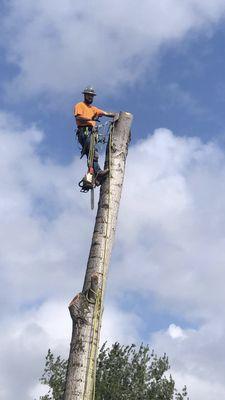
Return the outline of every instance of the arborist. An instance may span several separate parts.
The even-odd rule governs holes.
[[[84,94],[84,101],[77,103],[74,107],[74,114],[77,126],[77,130],[76,132],[78,140],[82,147],[81,156],[86,155],[88,160],[91,142],[91,135],[96,126],[96,122],[101,116],[113,118],[117,116],[117,113],[107,112],[100,109],[92,105],[94,97],[96,96],[96,92],[92,86],[87,86],[82,93]],[[94,148],[93,163],[93,171],[95,176],[95,180],[99,186],[107,175],[109,171],[108,169],[102,170],[99,165],[98,159],[99,157],[97,148],[95,144]]]

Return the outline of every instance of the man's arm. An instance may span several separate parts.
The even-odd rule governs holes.
[[[101,113],[98,113],[99,118],[100,117],[104,116],[105,117],[114,118],[114,122],[115,121],[119,118],[119,113],[111,112],[102,111]]]
[[[116,114],[117,113],[109,112],[104,112],[104,116],[107,117],[113,118]]]

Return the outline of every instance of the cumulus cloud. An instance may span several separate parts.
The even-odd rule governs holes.
[[[62,327],[62,315],[58,302],[62,296],[67,302],[81,286],[83,267],[80,260],[85,261],[85,250],[82,245],[91,227],[90,220],[85,202],[74,189],[74,182],[78,177],[78,160],[67,167],[59,167],[49,160],[43,161],[38,151],[44,135],[35,126],[25,129],[20,122],[11,116],[0,113],[0,163],[1,167],[0,200],[1,227],[0,232],[1,246],[0,259],[1,295],[0,293],[1,311],[1,381],[2,399],[14,399],[16,394],[20,393],[21,398],[28,398],[27,392],[30,388],[31,383],[40,376],[40,368],[46,349],[46,345],[50,346],[59,336],[63,341],[62,330],[57,336],[57,330],[53,323],[58,316]],[[49,296],[55,298],[55,304],[48,303]],[[51,322],[49,317],[50,313],[54,317]]]
[[[139,291],[154,292],[159,301],[169,301],[171,307],[184,313],[187,318],[193,319],[210,318],[221,308],[225,300],[221,276],[224,276],[224,242],[225,226],[223,206],[223,201],[225,194],[223,182],[225,178],[225,160],[223,151],[217,146],[211,142],[204,144],[197,138],[176,137],[169,131],[165,129],[159,129],[154,135],[132,147],[129,154],[127,173],[128,178],[124,189],[122,205],[124,213],[121,213],[118,245],[121,251],[117,256],[115,274],[122,270],[124,279],[128,281],[130,288],[134,281],[133,291]],[[141,272],[136,266],[142,264]]]
[[[167,330],[158,332],[153,334],[150,341],[155,350],[159,352],[166,351],[172,367],[171,372],[180,390],[185,383],[187,385],[189,394],[191,399],[196,399],[203,398],[206,400],[210,400],[218,397],[223,398],[225,393],[224,380],[225,363],[224,363],[223,351],[225,338],[224,333],[224,321],[218,321],[211,319],[208,323],[203,325],[197,329],[187,329],[185,330],[176,325],[176,332],[182,332],[182,337],[171,334],[171,325]]]
[[[160,49],[162,45],[168,45],[172,42],[183,39],[190,31],[209,28],[224,15],[225,7],[223,0],[191,0],[184,2],[173,0],[161,1],[145,0],[138,4],[135,0],[122,2],[115,0],[113,4],[103,0],[89,1],[84,4],[81,0],[49,1],[40,0],[39,2],[22,0],[18,5],[18,1],[10,0],[7,5],[6,12],[1,21],[1,43],[3,47],[7,41],[6,54],[9,62],[18,67],[18,74],[10,85],[13,94],[21,92],[25,95],[41,94],[70,94],[91,82],[109,93],[123,85],[132,84],[143,75],[154,61],[153,57]]]
[[[169,336],[173,339],[179,339],[177,338],[184,339],[186,337],[183,331],[180,327],[175,325],[176,324],[171,324],[168,329],[168,332]]]
[[[124,290],[124,283],[135,296],[142,296],[146,307],[148,296],[154,296],[158,311],[167,309],[175,315],[186,320],[185,326],[190,324],[190,328],[184,328],[173,323],[160,332],[154,332],[154,320],[151,320],[151,312],[152,302],[149,302],[149,322],[151,331],[150,344],[159,353],[165,352],[168,354],[174,375],[182,385],[187,383],[191,400],[202,398],[209,400],[217,396],[224,398],[224,379],[225,367],[223,353],[225,338],[224,334],[225,322],[223,307],[225,300],[223,283],[225,275],[224,239],[225,235],[224,204],[225,192],[223,183],[225,179],[225,152],[212,142],[203,144],[199,138],[176,137],[168,129],[159,129],[149,138],[138,143],[130,149],[127,168],[127,177],[123,195],[116,251],[115,264],[111,272],[115,292]],[[120,281],[115,279],[120,273]]]
[[[47,300],[40,306],[34,306],[26,310],[21,311],[12,317],[11,316],[0,322],[1,330],[0,339],[1,345],[0,352],[1,356],[0,371],[0,395],[6,400],[10,400],[18,396],[22,398],[31,400],[47,393],[48,389],[38,383],[38,379],[42,375],[44,367],[44,360],[49,348],[53,351],[55,355],[60,355],[66,359],[68,356],[72,324],[70,319],[66,302],[57,300],[52,295],[53,299]],[[137,316],[131,313],[122,311],[116,306],[110,304],[105,313],[101,336],[101,343],[107,341],[108,345],[117,341],[124,343],[132,343],[138,340],[137,326],[140,321]]]
[[[1,397],[6,400],[10,400],[19,394],[20,398],[33,400],[44,392],[37,379],[42,375],[44,359],[49,347],[57,354],[67,357],[71,331],[71,323],[67,306],[72,297],[81,290],[83,277],[94,220],[94,214],[90,211],[89,196],[82,195],[74,186],[74,182],[80,180],[81,162],[78,156],[69,166],[60,166],[48,159],[43,159],[39,150],[45,135],[34,126],[26,129],[18,119],[0,112],[0,162],[2,177],[0,184],[0,206],[1,224],[0,237],[1,241],[0,264],[1,291],[0,350],[1,355],[0,376]],[[123,342],[136,340],[138,336],[137,331],[138,318],[134,313],[124,312],[111,302],[106,311],[102,334],[103,342],[109,338],[109,342],[116,340]],[[117,320],[119,327],[115,328]]]
[[[191,400],[206,399],[206,388],[211,382],[211,398],[218,397],[223,398],[225,365],[221,350],[225,343],[224,293],[223,289],[224,267],[224,201],[225,155],[223,150],[211,142],[205,144],[198,138],[176,137],[170,130],[160,129],[146,139],[130,147],[116,241],[103,326],[102,340],[129,342],[142,340],[140,333],[142,326],[149,327],[150,344],[160,353],[168,352],[172,369],[179,382],[190,384]],[[0,160],[2,175],[0,185],[1,243],[0,262],[1,294],[0,349],[1,355],[0,376],[1,398],[12,400],[19,393],[21,398],[32,400],[41,391],[37,381],[42,372],[44,359],[48,347],[67,357],[72,324],[67,309],[68,302],[81,287],[95,215],[89,211],[89,198],[74,189],[74,181],[80,178],[81,165],[77,156],[70,165],[61,166],[49,159],[43,159],[40,151],[45,134],[34,126],[27,128],[11,116],[0,113]],[[172,321],[159,332],[151,319],[152,297],[160,308],[186,321],[184,327]],[[133,303],[141,304],[144,296],[145,314],[137,307],[121,306],[128,293]]]
[[[79,272],[83,266],[76,260],[85,259],[85,253],[84,248],[77,239],[81,239],[81,243],[85,242],[85,238],[91,227],[88,222],[90,216],[87,210],[87,199],[82,199],[75,190],[74,183],[79,180],[79,161],[77,160],[68,167],[59,167],[49,160],[43,161],[37,150],[41,143],[43,134],[34,127],[26,130],[17,122],[0,114],[1,166],[2,178],[0,184],[1,198],[0,202],[1,222],[1,263],[4,273],[2,274],[3,284],[0,296],[3,302],[5,298],[14,306],[20,299],[24,299],[24,303],[43,300],[47,289],[51,291],[60,293],[67,290],[66,286],[61,286],[61,281],[75,269]],[[77,282],[70,282],[70,285],[79,286],[81,276],[77,274]],[[12,285],[10,297],[7,291],[7,284],[10,280]]]

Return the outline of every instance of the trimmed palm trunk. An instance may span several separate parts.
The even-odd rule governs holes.
[[[92,400],[94,396],[96,362],[100,333],[106,278],[114,239],[121,194],[125,169],[125,165],[130,137],[130,131],[132,120],[132,116],[130,113],[122,112],[115,124],[111,136],[111,140],[108,144],[105,164],[105,168],[109,167],[110,171],[109,176],[101,187],[98,208],[92,241],[87,266],[83,289],[70,303],[69,308],[73,324],[72,336],[70,350],[65,389],[64,400]]]

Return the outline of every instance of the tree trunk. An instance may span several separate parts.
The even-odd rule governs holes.
[[[124,176],[126,159],[130,137],[130,131],[132,120],[132,115],[123,111],[115,123],[107,148],[105,168],[109,167],[110,171],[109,176],[101,186],[98,208],[92,241],[87,266],[83,289],[70,303],[69,308],[73,324],[72,336],[65,388],[64,400],[92,400],[94,396],[96,362],[100,332],[106,279],[111,253],[115,232],[120,200]]]

